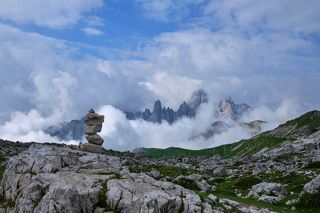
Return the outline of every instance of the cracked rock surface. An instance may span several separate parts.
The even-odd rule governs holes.
[[[123,169],[119,157],[116,157],[73,150],[67,147],[60,147],[36,144],[30,147],[27,151],[23,152],[9,160],[4,176],[0,185],[0,191],[3,199],[10,200],[14,203],[11,207],[7,208],[7,212],[48,212],[52,213],[57,212],[103,212],[112,211],[133,213],[142,212],[187,212],[193,213],[201,212],[201,202],[199,196],[193,192],[182,187],[169,182],[158,181],[143,173],[131,173]]]

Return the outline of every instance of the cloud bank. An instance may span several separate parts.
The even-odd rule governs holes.
[[[2,0],[0,4],[0,19],[5,20],[10,20],[19,23],[33,24],[35,25],[52,28],[58,28],[65,27],[69,25],[75,24],[83,17],[83,13],[85,13],[103,6],[103,0],[70,0],[66,1],[62,0],[49,1],[35,0],[22,1],[16,0]]]
[[[317,98],[320,87],[320,78],[319,11],[320,5],[319,1],[271,1],[266,4],[254,1],[186,1],[175,4],[172,0],[161,1],[155,0],[148,1],[137,0],[136,3],[145,16],[161,22],[173,22],[181,26],[175,30],[161,33],[144,42],[137,49],[111,51],[107,48],[94,46],[52,38],[23,28],[24,24],[53,29],[68,27],[84,22],[85,26],[79,26],[92,35],[101,34],[91,29],[100,29],[105,23],[102,19],[88,12],[104,7],[103,1],[55,1],[54,5],[45,1],[32,0],[27,2],[4,1],[0,2],[0,74],[0,138],[15,140],[58,141],[41,132],[47,127],[61,122],[80,118],[91,108],[97,109],[106,115],[106,123],[103,132],[107,147],[118,149],[129,149],[141,146],[151,147],[182,146],[188,148],[202,148],[235,141],[248,136],[239,128],[230,129],[230,131],[211,140],[189,141],[190,135],[206,130],[212,121],[212,107],[204,107],[195,119],[183,119],[172,126],[165,124],[152,124],[141,121],[126,121],[121,110],[135,111],[150,108],[154,100],[160,99],[164,105],[176,108],[181,102],[187,100],[195,89],[203,88],[208,92],[213,103],[231,95],[237,102],[244,102],[256,107],[244,120],[260,119],[269,121],[269,128],[310,109],[320,109],[320,102]]]
[[[105,140],[104,147],[116,149],[123,151],[130,150],[141,147],[157,147],[161,148],[174,147],[181,147],[191,149],[199,149],[213,147],[238,141],[244,139],[250,138],[252,135],[237,123],[230,120],[223,120],[234,126],[229,129],[206,140],[203,136],[195,137],[207,131],[212,123],[217,120],[214,114],[214,104],[210,102],[201,106],[195,118],[184,118],[179,120],[171,125],[164,121],[161,124],[157,123],[152,123],[142,120],[127,120],[123,112],[109,105],[100,107],[97,113],[105,115],[105,122],[102,130],[101,135]],[[286,121],[296,116],[300,111],[299,104],[293,100],[285,99],[278,107],[273,110],[265,106],[260,106],[242,117],[242,122],[249,122],[257,119],[268,121],[263,127],[263,131],[269,130]]]

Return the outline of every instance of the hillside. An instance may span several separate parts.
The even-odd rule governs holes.
[[[320,111],[315,110],[307,113],[297,118],[280,125],[276,128],[270,131],[264,132],[258,135],[246,140],[242,140],[231,144],[223,145],[217,147],[199,150],[189,150],[180,148],[172,147],[164,149],[150,148],[144,148],[140,150],[140,151],[149,156],[156,157],[181,157],[186,156],[190,157],[203,156],[208,157],[213,155],[218,154],[223,158],[239,157],[243,157],[252,155],[257,153],[260,151],[265,151],[273,149],[278,147],[285,142],[287,143],[291,143],[295,141],[301,137],[308,137],[319,130],[320,130]]]

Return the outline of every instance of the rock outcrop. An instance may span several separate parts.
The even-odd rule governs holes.
[[[78,213],[104,212],[109,211],[116,212],[139,213],[149,212],[196,213],[201,212],[201,201],[198,195],[192,191],[169,182],[155,180],[144,173],[130,173],[126,167],[122,165],[119,157],[116,157],[70,149],[66,146],[60,147],[45,145],[32,145],[29,149],[10,159],[7,165],[5,173],[0,185],[0,195],[2,199],[7,201],[11,200],[12,206],[7,208],[5,212],[30,212],[41,213],[68,212]]]
[[[320,175],[318,176],[309,182],[305,184],[303,189],[304,189],[305,192],[311,193],[315,193],[320,191]]]
[[[263,182],[252,186],[252,188],[250,192],[249,191],[248,197],[252,197],[256,198],[261,201],[271,203],[279,203],[281,200],[285,192],[285,186],[279,183],[271,183]]]
[[[198,195],[193,192],[182,187],[169,182],[157,181],[145,174],[131,174],[125,179],[115,179],[108,181],[107,186],[108,191],[107,194],[108,202],[112,209],[121,209],[121,212],[178,212],[192,212],[196,213],[201,212],[201,201]]]
[[[230,97],[227,98],[227,99],[220,101],[218,105],[218,109],[216,110],[216,114],[218,118],[230,118],[234,120],[238,120],[244,113],[248,112],[251,108],[250,106],[244,103],[238,104],[234,103],[233,99]]]

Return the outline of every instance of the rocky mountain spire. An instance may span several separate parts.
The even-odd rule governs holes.
[[[142,119],[146,121],[150,121],[156,123],[161,123],[163,119],[164,120],[171,124],[182,117],[194,117],[196,114],[196,112],[199,107],[202,103],[207,103],[208,101],[208,97],[205,91],[201,89],[194,92],[191,97],[187,102],[184,101],[179,107],[177,111],[174,111],[172,108],[168,107],[163,107],[160,100],[155,101],[153,109],[151,114],[150,109],[145,109],[144,113],[140,111],[136,112],[125,112],[126,116],[127,119],[131,120]]]
[[[238,120],[243,114],[244,113],[250,110],[251,107],[248,105],[244,103],[239,104],[235,104],[232,98],[230,96],[227,98],[219,102],[218,107],[216,111],[216,114],[218,118],[230,118],[234,120]]]

